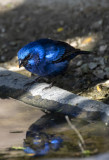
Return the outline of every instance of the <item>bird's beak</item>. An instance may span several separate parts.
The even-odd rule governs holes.
[[[23,61],[21,60],[19,60],[19,68],[23,66]]]

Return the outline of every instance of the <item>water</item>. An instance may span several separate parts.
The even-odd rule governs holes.
[[[10,148],[4,152],[2,151],[0,156],[2,160],[8,157],[8,159],[14,160],[18,160],[31,159],[32,156],[34,160],[35,158],[33,157],[48,158],[57,158],[76,157],[84,157],[91,156],[96,154],[108,152],[109,150],[109,126],[104,124],[104,122],[98,121],[94,121],[86,120],[71,118],[70,121],[73,125],[78,131],[82,137],[83,141],[84,139],[84,143],[83,145],[75,130],[71,129],[71,128],[65,118],[65,116],[61,115],[48,114],[43,116],[29,127],[28,131],[26,132],[26,136],[23,142],[23,147],[19,148]]]

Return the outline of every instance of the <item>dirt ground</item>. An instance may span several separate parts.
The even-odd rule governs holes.
[[[109,43],[108,44],[109,36],[108,32],[109,30],[109,4],[108,0],[88,0],[90,1],[82,0],[51,0],[53,1],[47,0],[46,1],[40,0],[18,0],[13,1],[11,0],[0,1],[0,65],[13,71],[16,71],[30,76],[30,73],[23,70],[20,71],[18,67],[17,54],[18,50],[24,45],[30,42],[40,38],[50,38],[65,41],[77,48],[93,51],[91,55],[85,56],[83,55],[78,57],[71,61],[69,70],[67,72],[62,78],[58,77],[56,83],[56,85],[60,87],[82,95],[88,96],[94,99],[102,99],[107,102],[109,97],[108,92],[109,82],[105,90],[105,92],[101,84],[98,88],[94,87],[99,84],[97,83],[103,82],[109,79]],[[103,92],[101,93],[102,88]],[[94,92],[93,94],[92,89]]]

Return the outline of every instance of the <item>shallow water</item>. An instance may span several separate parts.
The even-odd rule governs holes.
[[[10,159],[15,159],[13,160],[21,159],[19,160],[26,159],[31,159],[31,157],[35,157],[46,158],[51,158],[79,157],[85,157],[101,153],[104,153],[109,151],[109,126],[100,121],[90,121],[79,119],[72,118],[70,121],[73,125],[79,132],[84,140],[84,144],[83,145],[75,130],[71,129],[71,128],[65,118],[65,116],[49,114],[43,116],[38,120],[35,123],[31,124],[27,132],[26,131],[26,136],[23,142],[22,143],[24,148],[9,148],[8,150],[2,151],[1,152],[0,160],[1,159],[3,160],[3,158],[7,157]]]

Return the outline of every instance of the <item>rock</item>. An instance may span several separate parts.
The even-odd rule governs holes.
[[[97,78],[104,79],[105,73],[104,71],[99,69],[100,70],[95,70],[93,73]]]
[[[75,72],[75,76],[82,76],[81,67],[77,67],[79,68],[76,68]]]
[[[109,72],[109,67],[105,67],[107,68],[103,69],[107,72]]]
[[[103,65],[104,65],[104,57],[100,58],[100,64]]]
[[[106,43],[105,45],[103,45],[99,47],[99,51],[100,53],[104,53],[106,51],[107,47]]]
[[[6,58],[3,54],[0,59],[2,60],[0,61],[5,61]]]
[[[6,34],[2,33],[1,32],[0,37],[4,38],[2,37],[5,37],[5,35]]]
[[[103,20],[102,19],[92,24],[91,29],[97,29],[103,24]]]
[[[11,41],[9,44],[12,46],[16,46],[18,44],[14,41]]]
[[[108,55],[104,56],[104,62],[107,63],[108,63]]]
[[[106,80],[106,81],[102,83],[102,85],[108,87],[109,89],[109,80]]]
[[[101,60],[100,59],[103,57],[95,57],[94,60],[95,61],[97,62]]]
[[[78,67],[82,65],[83,61],[81,60],[79,61],[78,61],[76,65],[78,66]]]
[[[99,62],[101,68],[104,69],[105,67],[104,58],[101,58]]]
[[[96,85],[100,85],[98,86],[109,88],[109,80],[108,80],[101,82],[98,84]]]
[[[106,72],[106,76],[109,80],[109,71],[107,74]]]
[[[60,23],[60,25],[64,25],[64,21],[62,20],[58,23]]]
[[[88,73],[89,69],[88,64],[83,64],[81,67],[82,74],[83,73]]]
[[[27,16],[23,15],[19,17],[20,20],[24,20],[26,17]]]
[[[6,30],[5,28],[1,28],[1,32],[3,33],[7,31]]]
[[[97,63],[91,62],[88,64],[89,69],[93,70],[94,69],[97,67]]]
[[[5,49],[7,46],[7,44],[4,44],[0,47],[3,49]]]
[[[100,57],[102,56],[94,58],[95,62],[96,60],[97,65],[100,65],[100,68],[104,69],[105,67],[105,61],[104,57]]]
[[[19,26],[20,29],[24,29],[25,25],[25,23],[21,23]]]
[[[105,70],[105,74],[108,79],[109,77],[109,67],[107,67],[103,70]]]

